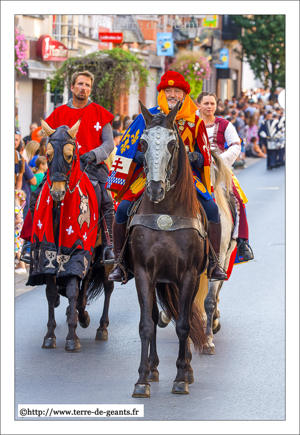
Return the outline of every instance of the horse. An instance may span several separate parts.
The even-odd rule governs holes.
[[[224,270],[228,268],[230,257],[236,246],[236,240],[232,238],[234,229],[235,215],[235,204],[232,192],[232,179],[231,172],[223,162],[218,150],[211,151],[212,156],[211,173],[212,184],[214,187],[215,200],[219,208],[222,230],[220,253],[220,263]],[[219,321],[220,313],[218,308],[219,296],[220,291],[223,285],[224,281],[216,281],[214,282],[208,282],[208,288],[207,295],[204,301],[204,306],[207,318],[206,323],[207,346],[203,348],[203,353],[210,355],[215,354],[215,346],[213,342],[213,335],[220,331],[221,325]]]
[[[167,116],[161,113],[152,115],[140,100],[141,111],[145,121],[146,127],[141,137],[140,142],[145,158],[144,166],[146,177],[145,191],[138,209],[130,224],[130,242],[127,246],[126,261],[130,272],[134,274],[140,309],[139,333],[141,341],[141,355],[138,380],[134,388],[133,397],[150,397],[150,382],[159,381],[158,365],[159,361],[156,346],[158,311],[157,300],[167,313],[176,323],[176,331],[179,341],[179,354],[176,362],[177,372],[173,385],[172,394],[189,394],[188,384],[194,381],[192,368],[190,363],[192,356],[189,346],[189,335],[195,348],[199,353],[206,342],[205,327],[203,318],[194,300],[199,286],[200,276],[208,266],[208,244],[207,235],[201,217],[186,149],[174,123],[179,106],[179,101]],[[148,357],[149,345],[150,343],[150,353]]]
[[[54,309],[59,306],[61,294],[69,299],[67,311],[68,334],[66,338],[65,351],[77,351],[81,346],[76,331],[78,320],[81,327],[88,328],[90,321],[90,316],[85,309],[88,298],[92,300],[104,289],[105,295],[104,309],[96,335],[96,340],[107,340],[108,336],[107,329],[109,322],[108,313],[110,297],[114,287],[113,283],[107,280],[112,264],[104,264],[103,247],[101,243],[101,231],[99,235],[98,204],[95,190],[86,173],[80,169],[80,161],[77,147],[74,139],[80,124],[80,119],[73,127],[61,126],[54,131],[45,121],[41,120],[42,127],[48,137],[47,150],[48,168],[47,179],[40,191],[35,205],[31,249],[30,273],[27,285],[37,285],[46,284],[46,295],[48,303],[48,317],[47,332],[44,338],[42,349],[56,348],[55,323]]]

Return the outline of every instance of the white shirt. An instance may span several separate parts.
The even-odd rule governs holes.
[[[241,146],[239,137],[235,128],[230,121],[224,132],[225,140],[229,148],[224,151],[221,155],[224,163],[230,168],[236,159],[239,155],[241,151]],[[215,126],[215,124],[211,124],[206,127],[207,133],[212,150],[215,149],[219,149],[218,145],[213,142],[213,137]]]

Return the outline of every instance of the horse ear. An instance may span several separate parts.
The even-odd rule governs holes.
[[[43,129],[47,135],[48,136],[49,136],[55,132],[57,130],[53,130],[43,119],[40,119],[41,123],[41,125]]]
[[[169,113],[166,118],[166,120],[172,124],[173,126],[174,121],[178,111],[179,107],[181,103],[179,100],[174,107]]]
[[[154,116],[155,115],[152,115],[140,100],[138,100],[141,108],[142,115],[145,121],[146,125],[147,126],[152,120]]]
[[[66,132],[73,138],[75,137],[80,125],[81,119],[79,119],[73,126],[73,127]]]

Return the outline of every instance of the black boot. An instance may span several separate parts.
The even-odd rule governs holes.
[[[210,221],[209,224],[209,238],[217,258],[217,261],[215,260],[210,251],[210,256],[208,268],[208,276],[210,276],[210,281],[226,280],[228,275],[224,272],[220,266],[219,259],[221,239],[221,223],[216,224]]]
[[[113,202],[111,198],[108,194],[106,190],[101,190],[101,211],[104,216],[105,223],[103,223],[103,230],[106,224],[108,235],[110,239],[111,246],[109,246],[107,242],[106,235],[103,233],[102,242],[104,249],[103,259],[106,264],[113,264],[114,260],[113,246],[112,233],[114,214]]]
[[[238,238],[237,241],[238,256],[244,260],[242,261],[249,261],[254,259],[253,251],[252,250],[246,239],[240,238]]]
[[[122,282],[125,276],[123,271],[119,264],[119,257],[125,242],[126,230],[127,222],[118,225],[114,219],[113,224],[113,232],[114,254],[114,258],[115,264],[113,269],[108,278],[109,281],[113,281]],[[124,261],[122,261],[122,266],[126,269]]]

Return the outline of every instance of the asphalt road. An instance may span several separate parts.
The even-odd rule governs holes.
[[[67,302],[63,297],[60,307],[56,309],[56,323],[57,349],[45,350],[41,348],[47,325],[47,304],[44,287],[38,287],[15,298],[15,420],[21,420],[17,415],[17,404],[144,404],[144,416],[141,420],[261,420],[285,420],[285,168],[266,172],[265,161],[259,161],[238,174],[239,181],[248,198],[247,213],[250,226],[250,242],[256,258],[247,264],[235,266],[229,282],[224,284],[220,294],[221,330],[215,337],[216,353],[212,356],[194,354],[192,362],[195,381],[189,388],[191,394],[184,396],[171,394],[172,384],[176,374],[176,360],[178,352],[178,341],[173,324],[158,330],[158,345],[160,382],[151,384],[151,399],[135,399],[131,397],[137,379],[140,354],[140,343],[138,331],[139,309],[135,287],[133,280],[124,286],[116,284],[111,300],[109,334],[108,342],[94,341],[103,305],[103,297],[88,307],[92,324],[86,329],[76,329],[81,341],[81,349],[74,353],[68,353],[64,350],[67,327],[65,316]]]

